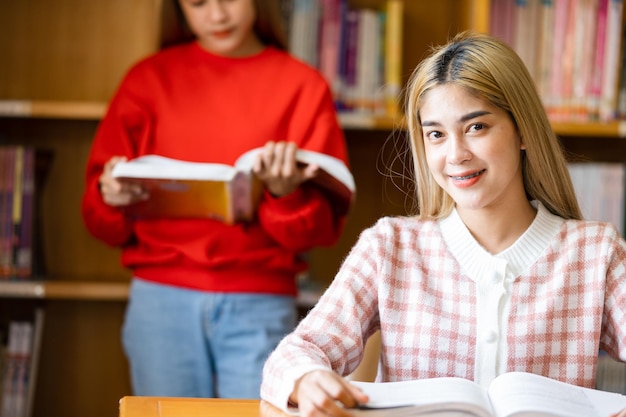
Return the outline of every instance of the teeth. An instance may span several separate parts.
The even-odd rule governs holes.
[[[456,180],[463,180],[470,179],[479,175],[483,172],[484,172],[484,169],[473,174],[466,176],[459,177],[453,176],[452,178]]]

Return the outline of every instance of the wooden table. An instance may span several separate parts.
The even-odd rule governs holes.
[[[211,399],[164,397],[125,396],[120,400],[119,417],[227,417],[231,416],[242,417],[284,417],[288,415],[265,401],[240,399]]]

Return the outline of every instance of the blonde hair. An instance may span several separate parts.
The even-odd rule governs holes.
[[[551,212],[566,219],[580,219],[581,215],[568,170],[565,155],[548,119],[532,78],[519,56],[507,45],[492,36],[470,32],[463,32],[454,37],[448,44],[434,48],[432,54],[420,63],[412,74],[407,86],[406,99],[406,114],[415,175],[418,218],[439,218],[447,216],[454,206],[454,201],[435,181],[427,165],[423,141],[421,121],[419,113],[425,93],[436,86],[449,83],[460,85],[472,93],[507,112],[511,117],[526,148],[522,153],[522,175],[528,200],[538,200]]]

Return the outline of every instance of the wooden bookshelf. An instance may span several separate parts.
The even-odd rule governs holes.
[[[0,118],[25,118],[83,120],[98,121],[103,117],[107,107],[107,102],[89,101],[14,100],[0,100]],[[598,122],[552,122],[552,127],[559,136],[576,137],[626,138],[626,119],[604,123]],[[364,129],[388,131],[407,128],[405,118],[354,112],[340,112],[338,116],[343,129]]]
[[[75,120],[98,120],[102,118],[106,110],[107,102],[69,101],[29,100],[0,100],[0,117],[39,118],[45,118]]]
[[[112,301],[126,301],[128,298],[129,286],[129,282],[101,281],[84,281],[68,280],[64,281],[56,280],[34,280],[32,281],[12,281],[0,282],[0,298],[19,298],[42,299],[77,300]]]

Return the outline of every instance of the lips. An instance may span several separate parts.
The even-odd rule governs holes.
[[[212,33],[212,36],[219,39],[228,37],[231,34],[232,30],[224,30],[220,31],[217,31]]]
[[[456,176],[450,175],[450,178],[454,179],[452,180],[460,181],[467,180],[478,176],[485,172],[485,168],[481,170],[476,172],[468,175],[462,176]]]

